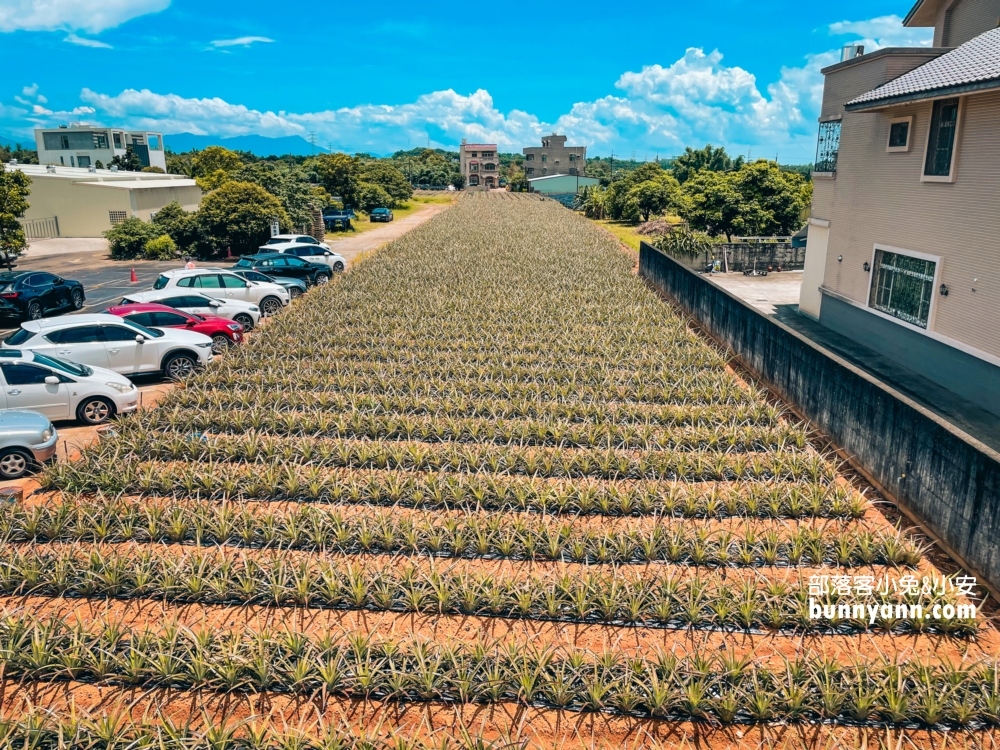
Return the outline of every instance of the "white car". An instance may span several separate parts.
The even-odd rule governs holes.
[[[261,252],[278,252],[294,256],[309,262],[328,265],[334,272],[343,272],[346,266],[346,261],[343,256],[315,245],[306,245],[294,244],[286,246],[264,246],[260,247]]]
[[[161,372],[170,378],[179,379],[191,374],[197,367],[207,365],[212,359],[212,339],[202,334],[182,329],[151,329],[110,314],[83,314],[26,322],[0,344],[0,348],[34,351],[94,367],[107,368],[123,375],[131,375]]]
[[[312,245],[314,249],[329,250],[329,246],[325,243],[319,241],[309,235],[297,234],[282,234],[271,237],[261,248],[266,248],[266,252],[281,252],[278,247],[297,245]]]
[[[194,268],[165,271],[158,277],[153,286],[155,291],[168,290],[180,293],[190,290],[221,300],[240,300],[257,305],[265,316],[276,314],[284,306],[290,303],[290,293],[282,286],[276,283],[249,281],[232,272]]]
[[[100,424],[119,414],[135,411],[138,406],[138,391],[135,385],[125,377],[107,369],[79,364],[38,352],[15,349],[1,349],[0,354],[0,410],[25,409],[37,412],[52,420],[67,420],[76,419],[87,424]]]
[[[230,319],[242,325],[247,332],[258,325],[261,317],[261,308],[252,303],[241,300],[229,299],[215,299],[200,293],[186,292],[172,288],[156,291],[130,292],[117,304],[144,303],[160,303],[190,313],[202,315],[214,315]]]

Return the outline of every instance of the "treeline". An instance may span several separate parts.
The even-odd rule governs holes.
[[[722,149],[709,145],[696,151],[689,148],[667,168],[656,162],[644,164],[609,183],[588,188],[578,197],[577,205],[588,217],[635,223],[644,222],[657,215],[670,214],[679,217],[691,229],[702,232],[711,237],[790,235],[801,227],[805,210],[811,202],[812,184],[796,169],[785,169],[772,161],[760,160],[745,162],[742,157],[732,158]]]
[[[107,231],[113,257],[124,259],[138,257],[169,258],[180,252],[208,259],[255,252],[269,237],[271,221],[277,220],[283,233],[312,233],[321,221],[323,208],[347,206],[366,213],[377,207],[395,208],[413,196],[409,182],[390,160],[338,153],[306,157],[260,158],[214,145],[201,151],[167,155],[168,172],[193,177],[205,193],[197,212],[185,212],[177,203],[166,206],[149,223],[133,217]]]

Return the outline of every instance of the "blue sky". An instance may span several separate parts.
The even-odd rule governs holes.
[[[861,40],[869,47],[930,44],[930,29],[903,29],[900,19],[910,6],[886,0],[810,4],[781,0],[711,0],[659,3],[637,0],[559,4],[521,0],[479,6],[452,2],[417,3],[389,1],[347,4],[286,0],[280,3],[251,0],[0,0],[0,136],[30,142],[32,128],[74,121],[210,135],[316,136],[321,146],[379,153],[421,145],[455,147],[462,138],[500,143],[502,150],[518,150],[555,129],[588,146],[590,153],[654,158],[711,142],[741,153],[806,163],[813,155],[823,66],[837,60],[841,45]],[[550,43],[534,48],[530,41],[553,30]]]

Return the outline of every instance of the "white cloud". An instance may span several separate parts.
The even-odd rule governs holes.
[[[29,97],[34,97],[38,93],[39,87],[38,83],[33,83],[32,85],[23,87],[22,91],[22,95]]]
[[[77,34],[70,32],[63,41],[76,45],[93,48],[112,49],[111,45],[98,40],[79,37]]]
[[[860,43],[864,43],[868,52],[886,47],[901,46],[905,47],[920,46],[931,46],[933,37],[933,30],[925,28],[909,28],[902,25],[902,18],[896,15],[888,15],[862,21],[841,21],[830,24],[828,28],[830,35],[860,37]]]
[[[135,17],[161,11],[169,6],[171,0],[1,0],[0,5],[0,33],[18,30],[38,31],[65,30],[81,30],[91,33],[97,33],[117,26]]]
[[[267,37],[257,36],[245,36],[232,39],[216,40],[209,42],[213,48],[221,48],[237,46],[241,46],[248,47],[255,43],[273,43],[274,40]]]

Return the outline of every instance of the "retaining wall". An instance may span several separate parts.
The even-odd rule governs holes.
[[[1000,590],[1000,455],[879,381],[691,271],[646,243],[640,245],[640,275],[693,316],[708,333],[732,350],[742,363],[776,394],[787,401],[852,457],[854,464],[896,500],[902,508],[930,529],[962,563],[995,591]]]

